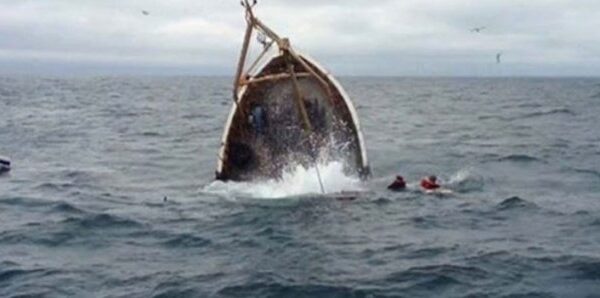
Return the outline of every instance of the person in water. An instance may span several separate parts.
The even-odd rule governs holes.
[[[421,187],[425,190],[433,190],[438,189],[441,187],[440,186],[437,182],[437,177],[433,175],[432,175],[422,179],[420,183]]]
[[[406,183],[403,177],[399,175],[398,175],[394,181],[388,186],[388,189],[395,191],[404,190],[406,187]]]

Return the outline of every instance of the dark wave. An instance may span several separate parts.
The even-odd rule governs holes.
[[[523,103],[516,105],[516,107],[521,108],[539,108],[543,107],[543,105],[539,103]]]
[[[146,131],[141,133],[141,136],[148,137],[156,137],[161,136],[161,133],[152,131]]]
[[[172,248],[193,248],[204,247],[211,244],[211,240],[200,237],[188,233],[184,234],[178,235],[167,240],[162,243],[164,246]]]
[[[0,268],[4,268],[18,266],[19,264],[15,262],[11,261],[0,261]]]
[[[562,268],[568,270],[573,273],[571,274],[573,278],[585,280],[591,280],[600,282],[600,260],[596,259],[590,259],[587,258],[575,260],[568,264]]]
[[[588,215],[592,213],[588,210],[578,210],[572,214],[577,215]]]
[[[447,264],[440,265],[432,265],[428,266],[412,267],[407,270],[393,273],[388,275],[383,281],[386,284],[397,284],[404,285],[406,289],[421,288],[431,289],[449,286],[465,285],[470,286],[476,284],[478,280],[484,279],[489,277],[489,272],[477,267]]]
[[[408,250],[411,246],[411,244],[393,244],[395,245],[391,245],[377,248],[369,248],[365,249],[360,253],[362,257],[366,258],[370,258],[377,255],[377,254]]]
[[[412,251],[405,257],[410,258],[429,258],[437,256],[446,253],[455,249],[457,248],[455,247],[430,247],[432,248],[427,248],[417,249],[413,251]]]
[[[505,298],[543,298],[554,297],[553,293],[541,291],[523,291],[521,292],[517,292],[505,295],[500,296],[498,297]],[[468,296],[466,297],[470,297],[472,296]]]
[[[183,119],[191,120],[196,119],[210,119],[214,117],[212,115],[204,114],[187,114],[182,116]],[[227,102],[228,105],[231,102]]]
[[[531,118],[550,115],[561,114],[569,115],[573,116],[577,114],[571,110],[567,108],[555,108],[557,109],[552,109],[545,111],[541,111],[529,113],[518,117],[519,118]]]
[[[80,214],[87,213],[83,210],[78,208],[73,205],[66,202],[57,202],[51,209],[50,211],[52,212],[63,213],[67,213]]]
[[[22,197],[14,197],[12,198],[0,199],[0,204],[22,207],[37,208],[45,209],[48,208],[47,212],[54,213],[52,212],[61,213],[74,213],[78,214],[85,213],[85,211],[79,208],[74,205],[64,201],[58,201],[44,200],[32,198]]]
[[[285,284],[273,282],[257,282],[238,285],[228,286],[224,287],[217,292],[217,297],[335,297],[366,297],[367,293],[363,290],[355,289],[351,287],[336,285],[314,284]]]
[[[388,204],[394,202],[389,198],[383,197],[379,197],[372,201],[376,204],[381,205],[383,205]]]
[[[6,261],[2,261],[0,264],[0,285],[5,282],[10,282],[15,279],[20,278],[27,276],[34,279],[42,276],[54,274],[62,272],[57,270],[48,268],[37,268],[25,269],[20,265],[14,262]],[[0,294],[2,289],[2,286],[0,286]]]
[[[600,226],[600,218],[594,220],[589,224],[592,226]]]
[[[508,121],[512,119],[510,118],[509,118],[497,115],[480,115],[482,116],[478,116],[478,120],[496,119],[499,120]]]
[[[69,170],[63,172],[63,176],[67,178],[78,179],[83,178],[88,179],[92,178],[89,172],[78,170]]]
[[[103,177],[102,173],[92,171],[76,170],[66,170],[61,172],[61,178],[67,182],[54,183],[52,182],[41,183],[38,187],[44,187],[60,189],[66,189],[76,187],[80,188],[95,189],[99,189],[98,185],[99,181]]]
[[[88,229],[93,228],[126,228],[139,227],[143,225],[136,221],[130,219],[122,218],[118,216],[104,213],[100,214],[96,214],[82,217],[70,217],[63,221],[64,223]]]
[[[496,119],[503,121],[511,121],[523,119],[534,118],[545,116],[560,114],[575,116],[576,114],[575,112],[567,108],[557,108],[543,111],[538,111],[524,114],[516,116],[504,116],[492,114],[493,115],[484,115],[478,116],[478,120]]]
[[[538,158],[529,155],[523,154],[513,154],[505,156],[496,159],[496,161],[501,162],[507,162],[505,161],[512,162],[518,162],[522,163],[535,162],[544,162],[544,161]]]
[[[42,281],[40,279],[50,280],[56,278],[52,275],[62,274],[62,271],[44,268],[37,269],[14,269],[4,270],[0,269],[0,296],[10,298],[43,297],[52,297],[57,295],[62,296],[76,296],[71,292],[65,291],[58,286],[52,285],[53,286],[47,285]]]
[[[88,233],[89,231],[66,229],[62,229],[59,227],[54,226],[49,228],[39,225],[28,229],[22,229],[0,233],[0,244],[9,244],[14,245],[18,244],[23,245],[23,244],[27,245],[51,247],[62,247],[68,244],[77,244],[77,238],[81,236],[81,232]],[[84,244],[87,241],[80,239]]]
[[[573,167],[568,169],[576,173],[591,175],[597,178],[600,178],[600,172],[596,170],[590,169],[576,168]]]
[[[35,273],[42,272],[45,270],[41,269],[36,269],[28,270],[13,268],[14,269],[10,269],[0,270],[0,282],[7,282],[11,280],[12,279],[25,275],[29,275]]]
[[[506,210],[519,209],[526,208],[535,207],[537,206],[533,203],[529,202],[517,196],[513,196],[504,200],[496,205],[497,209],[502,210]]]
[[[4,231],[0,233],[0,243],[3,244],[16,244],[23,243],[29,241],[29,238],[24,235],[20,232],[8,231]]]
[[[47,191],[61,191],[73,188],[79,187],[82,185],[78,185],[73,183],[57,183],[45,182],[40,184],[35,187],[36,190]]]
[[[7,205],[15,206],[34,207],[47,206],[53,203],[51,201],[34,198],[26,197],[8,197],[10,198],[6,198],[0,199],[0,204]]]
[[[597,93],[591,96],[591,98],[595,99],[600,98],[600,92]]]
[[[430,216],[414,216],[416,217],[412,217],[408,218],[409,222],[415,226],[422,229],[428,229],[433,228],[440,227],[440,225],[434,217]]]
[[[153,295],[151,297],[155,298],[159,298],[184,297],[206,297],[208,293],[204,293],[196,289],[190,288],[186,288],[182,287],[184,288],[172,288],[167,290],[161,291],[160,292]]]

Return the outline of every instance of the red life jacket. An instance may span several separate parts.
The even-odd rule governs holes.
[[[433,182],[426,178],[425,178],[421,180],[421,187],[427,190],[432,190],[436,189],[440,187],[441,186],[434,182]]]

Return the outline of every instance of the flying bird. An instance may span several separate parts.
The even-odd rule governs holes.
[[[496,54],[496,60],[497,64],[501,63],[501,58],[502,52],[500,52]]]
[[[142,12],[142,14],[146,16],[149,15],[149,12],[145,10],[140,11]]]
[[[480,27],[476,27],[471,29],[470,31],[472,32],[479,33],[483,30],[487,28],[484,26]]]

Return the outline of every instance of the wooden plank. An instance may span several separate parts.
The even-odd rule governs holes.
[[[274,81],[278,80],[287,79],[291,77],[292,76],[288,73],[278,73],[280,74],[275,74],[263,76],[251,79],[241,83],[243,85],[247,85],[259,83],[267,81]],[[310,73],[304,72],[299,72],[301,73],[296,73],[296,77],[300,78],[301,77],[310,77],[311,75]]]

